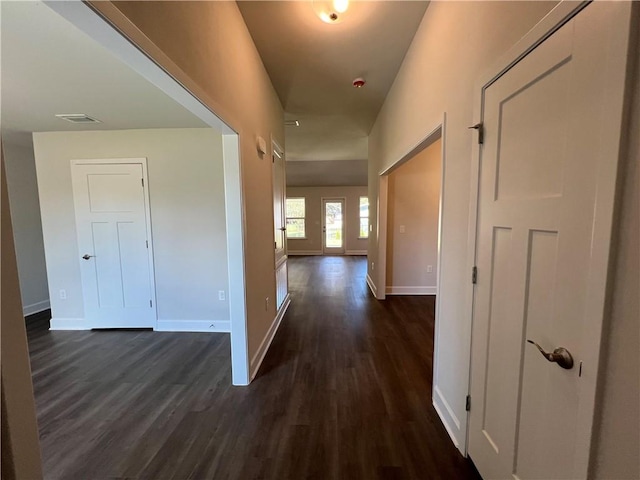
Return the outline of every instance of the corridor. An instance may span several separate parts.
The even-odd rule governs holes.
[[[431,386],[434,297],[392,297],[381,303],[373,298],[365,283],[366,261],[364,257],[315,257],[290,257],[291,304],[255,381],[248,387],[231,387],[228,336],[223,334],[171,333],[144,331],[34,331],[29,336],[45,478],[138,479],[405,479],[479,479],[470,463],[460,456],[448,437],[431,404]]]

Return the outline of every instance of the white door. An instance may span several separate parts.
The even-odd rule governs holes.
[[[345,253],[345,199],[328,199],[322,198],[322,208],[323,254],[328,255]]]
[[[76,222],[86,323],[91,328],[129,328],[156,327],[156,314],[153,296],[149,228],[143,167],[142,163],[82,163],[75,161],[71,164]]]
[[[609,97],[612,78],[620,79],[620,71],[611,72],[611,31],[615,30],[614,14],[594,4],[583,11],[485,89],[483,100],[484,145],[481,152],[477,244],[477,282],[474,302],[469,453],[484,479],[559,479],[586,478],[604,302],[617,157],[602,152],[616,152],[619,139],[606,133],[612,122],[620,125],[620,116],[611,115]],[[573,368],[567,369],[547,360],[529,340],[536,342],[549,353],[562,346],[573,356]],[[615,54],[624,57],[624,42]]]
[[[287,266],[286,243],[285,192],[286,185],[284,152],[274,142],[273,146],[272,159],[273,164],[272,169],[273,193],[274,219],[274,233],[276,292],[276,309],[280,309],[288,293],[288,279]]]

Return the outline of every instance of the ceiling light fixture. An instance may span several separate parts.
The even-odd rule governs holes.
[[[349,5],[349,0],[313,0],[313,7],[315,12],[322,21],[329,24],[340,23],[343,19],[344,15],[348,9]]]
[[[299,127],[300,126],[300,122],[297,120],[288,120],[284,122],[284,125],[287,126]]]

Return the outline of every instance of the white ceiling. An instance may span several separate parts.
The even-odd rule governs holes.
[[[421,1],[352,1],[344,20],[338,24],[325,24],[316,15],[311,1],[239,1],[239,7],[285,110],[287,119],[300,120],[300,127],[286,127],[286,154],[289,161],[363,160],[368,158],[367,138],[427,7],[428,3]],[[352,86],[352,80],[361,76],[367,80],[366,86],[358,90]]]
[[[102,47],[41,2],[1,2],[1,27],[2,135],[4,141],[24,141],[30,132],[51,131],[105,130],[148,128],[180,128],[207,127],[203,122],[114,57]],[[61,113],[83,113],[103,121],[99,124],[76,125],[53,116]]]

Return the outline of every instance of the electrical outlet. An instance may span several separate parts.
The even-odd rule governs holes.
[[[372,232],[372,228],[373,228],[371,223],[369,226],[369,232]]]
[[[269,297],[266,297],[265,300],[265,310],[268,311],[269,307],[270,300]]]
[[[62,300],[66,300],[67,298],[66,290],[65,289],[61,289],[59,292],[59,298]]]
[[[399,229],[399,233],[403,234],[404,232],[405,234],[406,228],[405,230],[405,225],[400,225]]]
[[[220,290],[218,293],[218,297],[220,301],[224,301],[225,299],[225,292],[224,290]]]
[[[428,265],[427,268],[427,273],[432,273],[433,271],[433,267],[432,265]]]
[[[372,261],[371,266],[372,271],[375,270],[375,262],[373,262]]]

